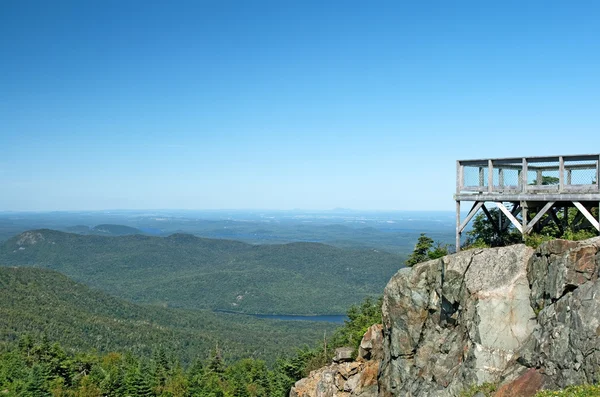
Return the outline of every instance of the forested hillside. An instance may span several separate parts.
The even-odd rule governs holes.
[[[136,235],[113,237],[71,234],[50,230],[37,230],[23,233],[5,242],[0,248],[0,263],[9,266],[32,266],[57,270],[80,282],[128,300],[171,307],[236,311],[250,313],[302,314],[323,314],[342,313],[352,304],[360,302],[366,297],[380,294],[387,281],[402,265],[400,256],[375,250],[349,250],[316,243],[296,243],[276,245],[252,245],[234,241],[208,239],[182,234],[160,237]]]
[[[60,342],[66,349],[130,352],[143,357],[151,355],[153,351],[160,347],[183,363],[189,363],[197,358],[206,359],[210,350],[218,346],[226,361],[245,357],[261,358],[271,362],[280,354],[293,352],[295,348],[322,338],[325,331],[329,334],[335,327],[331,324],[300,321],[292,322],[256,319],[249,316],[143,306],[132,304],[74,282],[57,272],[43,269],[0,267],[0,350],[16,342],[20,336],[28,334],[38,338],[45,334],[51,340]]]

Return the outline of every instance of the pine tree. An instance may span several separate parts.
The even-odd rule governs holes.
[[[51,396],[47,388],[46,383],[47,380],[44,375],[44,370],[41,365],[37,364],[32,367],[32,368],[26,384],[25,389],[23,395],[25,397],[42,397]]]

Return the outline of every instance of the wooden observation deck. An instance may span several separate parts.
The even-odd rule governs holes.
[[[454,197],[456,202],[456,251],[460,251],[460,237],[472,217],[481,209],[499,232],[506,229],[510,223],[525,236],[531,232],[538,230],[551,220],[562,230],[565,226],[564,221],[560,221],[556,211],[566,210],[570,207],[575,207],[579,210],[577,216],[572,222],[572,226],[587,222],[600,232],[600,219],[593,217],[591,209],[600,205],[600,191],[598,182],[600,178],[600,154],[560,156],[463,160],[457,161],[456,193]],[[474,202],[465,220],[461,220],[461,201]],[[493,219],[485,203],[494,203],[501,211],[497,221]],[[536,212],[531,220],[528,212]],[[504,203],[510,203],[512,208],[508,208]]]

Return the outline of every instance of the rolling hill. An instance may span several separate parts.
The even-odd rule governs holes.
[[[401,266],[400,256],[375,250],[349,250],[316,243],[296,243],[273,245],[252,245],[236,241],[200,238],[184,234],[175,234],[168,237],[158,237],[139,235],[113,236],[80,235],[48,230],[35,230],[23,233],[8,240],[0,246],[0,264],[11,266],[31,266],[56,270],[80,282],[127,300],[170,307],[235,311],[249,313],[298,314],[330,314],[343,313],[352,304],[362,301],[366,296],[379,295],[388,280]]]
[[[46,334],[49,340],[59,342],[70,349],[85,350],[94,349],[100,352],[127,351],[147,357],[159,346],[188,364],[198,357],[206,359],[209,352],[217,343],[227,358],[234,360],[243,357],[261,358],[271,362],[281,353],[287,353],[304,344],[311,344],[323,336],[323,332],[334,330],[333,324],[296,321],[259,320],[249,316],[136,305],[95,290],[74,282],[67,277],[54,271],[34,268],[0,267],[0,346],[15,343],[20,336],[28,333],[34,336]]]

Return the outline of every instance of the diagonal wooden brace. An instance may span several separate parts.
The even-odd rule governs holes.
[[[511,222],[519,232],[523,233],[523,229],[521,224],[519,221],[501,202],[495,202],[496,206],[500,209]]]
[[[600,224],[597,219],[595,219],[591,213],[579,202],[573,202],[573,203],[584,217],[588,220],[593,227],[598,231],[600,231]]]
[[[535,225],[543,216],[555,203],[556,202],[548,202],[538,213],[527,225],[524,234],[528,234],[532,229]]]
[[[483,202],[478,201],[473,204],[473,206],[465,219],[461,224],[458,231],[460,233],[462,232],[478,210],[482,207],[483,203]]]

